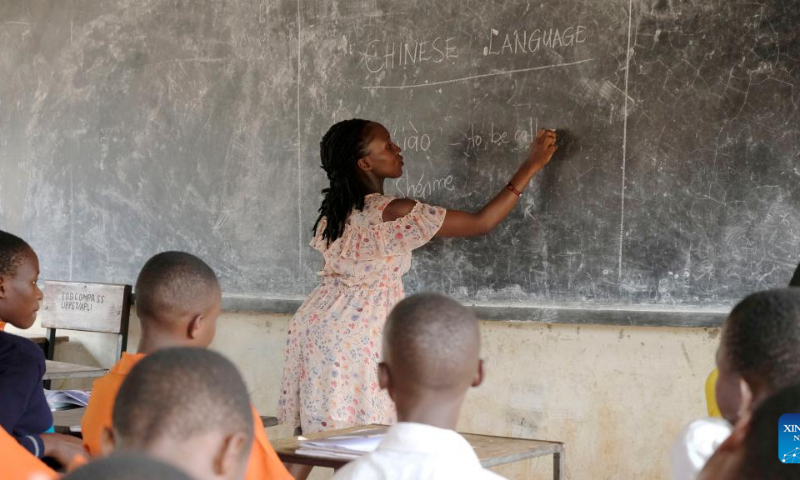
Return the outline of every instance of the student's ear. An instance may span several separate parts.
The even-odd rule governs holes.
[[[189,322],[187,326],[187,337],[192,340],[196,340],[200,335],[204,320],[205,320],[203,314],[198,314],[193,317]]]
[[[380,388],[386,390],[393,399],[393,387],[391,383],[391,376],[390,371],[388,365],[384,362],[380,362],[378,366],[378,376],[379,384]]]
[[[471,385],[473,387],[477,387],[481,385],[485,377],[484,367],[484,363],[483,359],[479,359],[478,368],[475,376]]]
[[[6,280],[4,275],[0,275],[0,299],[5,299],[7,295],[6,288]]]
[[[723,449],[723,452],[729,452],[743,448],[746,435],[750,428],[753,410],[748,409],[741,414],[738,419],[730,436],[717,449]]]
[[[225,436],[220,449],[214,459],[213,466],[215,473],[219,476],[225,478],[234,478],[239,472],[239,470],[243,470],[246,463],[244,459],[249,458],[249,452],[244,452],[249,446],[248,437],[243,432],[239,432]]]
[[[100,450],[103,457],[110,455],[115,449],[115,442],[116,437],[113,428],[104,425],[100,433]]]
[[[357,165],[363,172],[368,172],[372,170],[372,168],[369,161],[368,161],[367,157],[362,157],[357,160]]]
[[[746,435],[750,428],[753,412],[752,410],[748,410],[742,414],[734,427],[734,429],[730,437],[733,438],[732,442],[740,444],[743,442]]]
[[[753,408],[753,393],[751,387],[745,380],[746,379],[740,377],[738,380],[740,399],[739,411],[737,413],[737,423],[738,424],[743,417],[750,414]]]

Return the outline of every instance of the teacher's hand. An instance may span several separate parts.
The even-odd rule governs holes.
[[[530,163],[537,171],[543,168],[550,160],[557,149],[556,142],[556,132],[553,130],[539,130],[536,137],[530,146],[528,157],[526,161]]]

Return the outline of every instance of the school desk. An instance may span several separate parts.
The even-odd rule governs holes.
[[[32,336],[28,337],[23,335],[26,339],[27,338],[36,344],[42,347],[42,348],[46,348],[48,340],[46,336]],[[57,343],[64,343],[69,341],[69,336],[63,335],[59,335],[55,338]]]
[[[70,409],[53,411],[53,417],[54,429],[56,433],[72,434],[80,437],[80,429],[83,417],[86,411],[86,407],[79,407]]]
[[[103,376],[109,370],[102,368],[61,362],[50,360],[46,360],[46,370],[42,380],[68,379],[81,378],[93,378]]]
[[[470,443],[485,469],[500,465],[553,454],[553,479],[558,480],[563,480],[565,469],[565,453],[564,444],[559,442],[502,437],[460,433]],[[299,455],[295,453],[299,446],[300,437],[291,437],[270,441],[282,462],[333,468],[337,470],[351,460],[323,458],[304,455]],[[345,434],[351,434],[363,430],[374,430],[381,425],[366,425],[314,434],[304,435],[304,439],[315,440]]]

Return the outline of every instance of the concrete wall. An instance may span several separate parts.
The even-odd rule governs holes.
[[[705,412],[703,387],[706,376],[713,367],[719,329],[660,328],[554,325],[529,322],[482,322],[487,373],[485,384],[468,394],[458,429],[468,432],[563,441],[566,445],[567,474],[570,479],[644,479],[667,478],[669,470],[669,450],[675,436],[686,423]],[[283,359],[283,349],[289,317],[282,315],[227,313],[221,316],[213,348],[229,356],[241,369],[250,388],[254,403],[263,415],[275,414]],[[89,361],[108,366],[114,361],[114,341],[108,336],[70,332],[70,342],[57,347],[58,359],[69,361]],[[552,461],[546,458],[495,469],[499,473],[514,479],[551,478]],[[135,350],[138,339],[138,320],[133,318],[129,350]],[[272,439],[291,434],[284,426],[267,430]],[[318,479],[328,478],[331,470],[321,470],[311,477]],[[73,382],[60,387],[82,386]],[[36,327],[26,334],[38,333]]]

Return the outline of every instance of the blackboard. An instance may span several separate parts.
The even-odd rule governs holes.
[[[800,256],[800,41],[800,4],[787,0],[767,2],[648,0],[547,0],[542,2],[469,0],[397,0],[67,1],[5,0],[0,8],[0,225],[30,239],[42,258],[43,277],[129,284],[147,257],[164,249],[183,249],[204,257],[220,275],[229,299],[300,299],[316,285],[320,258],[308,245],[325,178],[319,166],[318,141],[333,122],[354,116],[383,122],[405,152],[405,177],[385,183],[387,192],[453,208],[476,210],[504,186],[523,157],[537,127],[557,128],[565,139],[555,159],[533,182],[510,217],[493,233],[482,238],[437,240],[417,252],[405,285],[408,291],[437,290],[480,305],[687,310],[724,309],[753,290],[786,284]]]

